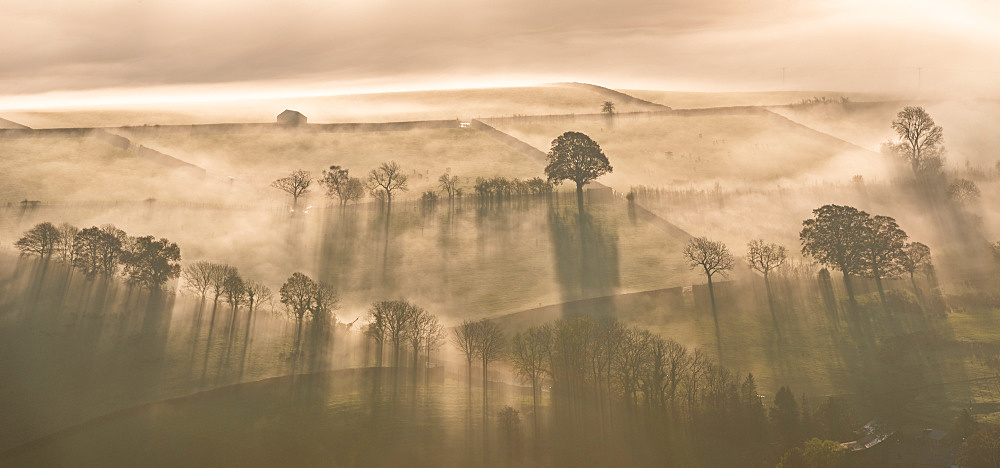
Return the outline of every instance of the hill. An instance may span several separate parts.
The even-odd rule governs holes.
[[[636,185],[658,186],[684,184],[710,185],[714,183],[776,183],[793,180],[819,180],[848,178],[859,172],[877,173],[883,169],[877,163],[879,155],[825,134],[810,129],[764,110],[749,108],[722,108],[694,111],[669,111],[652,113],[618,114],[611,118],[602,115],[531,117],[488,119],[487,123],[544,151],[548,149],[552,140],[566,131],[581,131],[597,141],[611,160],[614,171],[600,180],[622,192]]]
[[[151,104],[130,107],[50,110],[0,112],[2,116],[35,128],[76,127],[109,127],[149,125],[270,122],[284,109],[295,109],[306,115],[311,123],[350,122],[374,122],[479,118],[518,115],[537,115],[599,112],[604,100],[616,100],[614,92],[605,88],[572,84],[553,84],[523,87],[441,90],[300,97],[214,102],[181,102],[169,105]],[[619,111],[641,111],[662,109],[654,104],[618,99],[616,106]]]

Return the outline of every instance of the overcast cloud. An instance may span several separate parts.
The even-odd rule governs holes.
[[[522,82],[568,80],[593,82],[619,88],[642,87],[665,89],[829,89],[913,92],[919,84],[926,91],[961,90],[966,93],[996,95],[996,75],[1000,61],[1000,9],[993,1],[842,1],[622,1],[466,0],[398,1],[394,0],[247,2],[97,0],[91,1],[0,1],[0,97],[61,91],[243,83],[262,88],[371,83],[404,89],[436,83],[470,83],[510,80]]]

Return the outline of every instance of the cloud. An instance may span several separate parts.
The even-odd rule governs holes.
[[[783,86],[883,91],[915,85],[915,69],[924,68],[927,86],[994,92],[991,76],[1000,60],[1000,43],[997,7],[987,2],[895,1],[798,2],[789,0],[741,1],[639,1],[435,0],[416,2],[381,0],[318,2],[225,2],[104,0],[91,2],[15,2],[3,6],[8,25],[0,30],[0,96],[54,91],[222,83],[271,83],[293,80],[321,83],[342,83],[372,80],[397,82],[402,87],[419,80],[512,76],[599,81],[620,87],[668,87],[674,84],[736,89],[771,89]],[[780,81],[782,67],[792,80]]]

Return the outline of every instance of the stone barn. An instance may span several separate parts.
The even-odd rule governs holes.
[[[279,125],[290,126],[295,126],[307,124],[307,117],[300,112],[286,109],[277,116],[277,122]]]

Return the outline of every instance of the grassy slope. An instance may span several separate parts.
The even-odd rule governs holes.
[[[423,91],[291,98],[215,103],[191,103],[168,106],[148,105],[140,108],[63,110],[45,111],[19,111],[1,112],[1,116],[35,128],[213,123],[224,122],[272,122],[277,114],[287,108],[297,110],[305,114],[311,123],[344,122],[371,122],[429,120],[519,115],[537,115],[598,112],[607,97],[592,90],[569,86],[547,85],[528,87]],[[619,111],[648,110],[649,106],[623,103],[617,106]]]
[[[437,189],[437,178],[447,170],[460,176],[464,185],[471,185],[477,176],[487,177],[497,175],[526,178],[542,175],[542,162],[528,158],[485,135],[472,129],[427,129],[392,132],[347,133],[300,133],[296,132],[260,134],[238,133],[207,135],[189,135],[182,133],[166,133],[136,138],[143,144],[206,168],[211,173],[232,175],[240,182],[265,187],[273,180],[297,169],[309,170],[318,178],[329,165],[338,164],[351,170],[352,174],[362,177],[382,162],[393,160],[400,164],[409,176],[409,192],[402,198],[417,198],[425,190]],[[313,192],[323,193],[318,186]]]
[[[788,106],[776,107],[771,110],[802,124],[877,151],[882,142],[897,138],[891,127],[891,122],[905,105],[923,105],[937,124],[943,127],[948,160],[952,165],[961,166],[968,161],[972,164],[993,167],[1000,158],[1000,134],[996,130],[996,123],[1000,117],[1000,102],[987,100],[973,101],[894,102],[835,104],[808,106]]]
[[[490,124],[545,151],[554,138],[566,131],[583,131],[601,145],[615,169],[613,173],[603,177],[601,181],[621,191],[627,191],[630,186],[641,185],[657,186],[692,183],[709,184],[713,181],[734,182],[776,182],[801,176],[824,178],[848,162],[870,157],[870,153],[845,143],[798,126],[776,116],[743,114],[719,111],[706,115],[618,115],[611,121],[602,116],[547,118],[491,119]]]
[[[140,159],[132,154],[88,137],[42,137],[38,138],[0,138],[0,203],[16,202],[24,199],[66,202],[128,200],[138,201],[177,193],[173,185],[190,179],[182,174],[176,174],[160,165]]]

